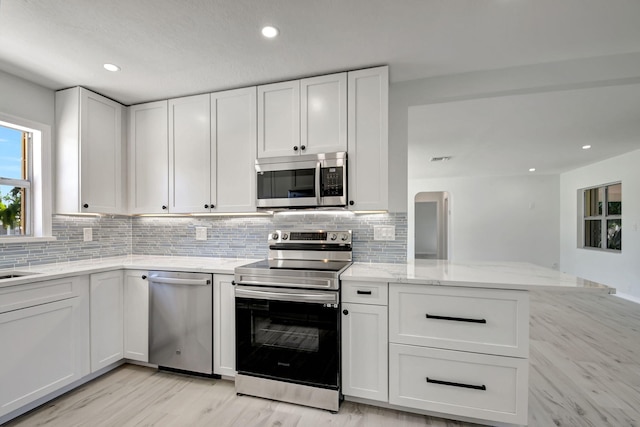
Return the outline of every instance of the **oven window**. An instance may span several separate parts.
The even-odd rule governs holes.
[[[308,169],[301,169],[278,171],[257,172],[257,183],[258,199],[278,199],[291,198],[310,197],[315,198],[315,169],[312,168]]]
[[[337,388],[339,375],[339,309],[335,307],[326,307],[322,304],[315,304],[242,298],[236,298],[236,352],[238,372],[309,385]]]

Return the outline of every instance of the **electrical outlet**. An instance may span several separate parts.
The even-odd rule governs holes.
[[[196,233],[196,240],[207,240],[207,227],[195,227]]]
[[[374,240],[392,241],[395,240],[395,226],[374,226]]]
[[[89,242],[93,241],[92,230],[92,228],[83,228],[83,238],[84,242]]]

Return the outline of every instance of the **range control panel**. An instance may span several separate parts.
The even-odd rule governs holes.
[[[271,232],[268,240],[270,245],[275,244],[283,245],[284,244],[337,244],[351,244],[352,240],[352,230],[330,231],[320,230],[316,231],[296,230],[276,230]]]

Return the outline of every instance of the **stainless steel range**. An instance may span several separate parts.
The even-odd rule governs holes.
[[[352,231],[323,231],[277,230],[269,234],[269,259],[235,268],[236,334],[236,368],[238,372],[235,384],[237,393],[262,397],[310,406],[338,412],[340,401],[340,274],[352,263]]]

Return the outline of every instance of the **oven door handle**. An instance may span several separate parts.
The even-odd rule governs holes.
[[[277,288],[261,288],[245,286],[236,286],[235,291],[235,296],[243,298],[270,300],[293,302],[332,304],[339,304],[338,292],[318,292],[294,290],[290,291]]]

